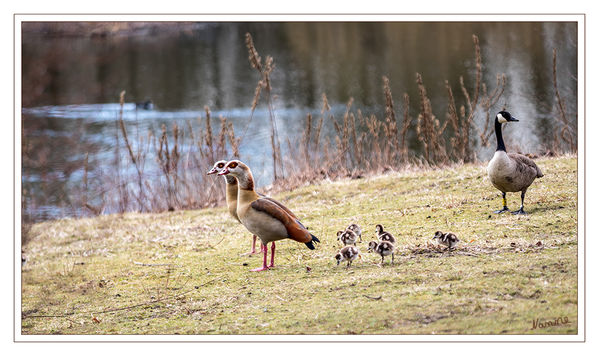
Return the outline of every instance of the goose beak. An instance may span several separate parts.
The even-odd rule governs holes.
[[[218,171],[214,168],[213,168],[205,174],[210,175],[217,173]]]
[[[220,176],[225,175],[230,173],[230,172],[226,166],[225,169],[224,169],[220,172],[217,174]]]
[[[520,121],[519,120],[513,117],[510,117],[511,118],[507,120],[509,121],[516,122]]]

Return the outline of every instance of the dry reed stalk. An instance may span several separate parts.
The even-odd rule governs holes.
[[[552,68],[553,80],[553,85],[557,102],[557,106],[559,110],[559,118],[561,122],[562,126],[560,133],[561,138],[568,144],[571,152],[577,152],[577,146],[574,140],[567,117],[566,112],[563,101],[559,92],[557,80],[557,51],[554,47],[553,52],[553,64]]]
[[[483,129],[478,131],[479,136],[481,140],[481,145],[487,147],[490,145],[489,140],[494,131],[491,119],[491,108],[495,106],[504,92],[506,83],[506,78],[505,74],[496,74],[496,83],[495,88],[489,95],[487,92],[487,88],[484,82],[482,85],[482,93],[481,106],[485,113],[485,121],[483,125]]]
[[[393,101],[392,94],[390,87],[389,79],[385,76],[383,76],[383,87],[385,98],[385,117],[387,125],[387,130],[389,134],[388,140],[392,154],[389,158],[392,162],[395,162],[397,158],[397,147],[399,140],[399,133],[398,129],[399,125],[395,114]]]
[[[303,146],[304,160],[306,163],[310,162],[310,144],[311,134],[312,120],[312,116],[309,112],[306,117],[305,131],[304,132],[302,140]]]
[[[411,125],[412,118],[409,115],[409,95],[406,93],[404,93],[404,112],[402,125],[401,136],[401,157],[403,162],[406,163],[408,162],[408,149],[406,137],[407,137],[407,133]]]
[[[217,148],[218,156],[220,157],[224,157],[225,155],[226,150],[227,128],[227,121],[225,117],[221,116],[219,117],[220,121],[220,130],[217,143]]]
[[[271,143],[273,163],[273,176],[276,181],[279,177],[279,168],[282,174],[284,169],[283,162],[280,157],[281,153],[280,144],[272,100],[272,90],[270,78],[270,74],[274,68],[274,61],[271,56],[267,56],[263,66],[260,56],[255,47],[251,33],[246,33],[246,46],[248,49],[250,65],[259,72],[261,76],[258,86],[260,86],[260,89],[257,88],[255,92],[254,101],[252,104],[252,113],[250,120],[253,115],[254,110],[257,105],[261,90],[265,92],[266,102],[269,114],[271,125]],[[242,140],[249,125],[249,120],[243,135],[242,136]]]
[[[234,158],[238,158],[240,157],[239,146],[241,138],[236,138],[233,125],[232,123],[228,123],[227,132],[232,152]]]
[[[210,159],[213,163],[215,160],[214,156],[215,158],[213,143],[212,130],[210,120],[211,122],[211,112],[209,107],[205,105],[204,109],[206,113],[206,129],[205,142],[207,147],[208,147],[210,154]]]
[[[432,106],[430,100],[427,95],[426,89],[424,85],[420,74],[416,72],[418,91],[419,91],[421,111],[418,117],[417,126],[417,133],[420,140],[422,141],[425,155],[425,160],[430,164],[443,164],[447,162],[447,158],[445,146],[442,142],[443,136],[443,132],[446,126],[441,127],[439,121],[437,120],[432,112]]]

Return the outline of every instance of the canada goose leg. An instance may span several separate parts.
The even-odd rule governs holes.
[[[500,210],[494,211],[494,213],[499,214],[503,213],[509,210],[507,206],[506,193],[504,192],[502,192],[502,196],[503,208]]]
[[[394,255],[392,252],[392,263],[390,264],[394,264]]]
[[[275,242],[273,241],[271,245],[271,258],[270,265],[267,267],[271,268],[274,267],[274,263],[275,249]]]
[[[261,268],[252,269],[251,271],[254,272],[268,270],[268,267],[266,262],[267,260],[267,246],[264,244],[262,244],[263,260],[263,264]]]
[[[523,190],[521,194],[521,205],[519,210],[512,212],[512,214],[517,215],[526,215],[527,213],[525,212],[523,207],[524,203],[525,196],[526,190]]]

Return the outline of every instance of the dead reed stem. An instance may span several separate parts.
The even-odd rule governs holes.
[[[554,47],[553,52],[553,65],[552,67],[553,85],[557,102],[557,105],[559,113],[559,118],[561,122],[562,126],[560,133],[561,137],[568,145],[571,152],[576,152],[577,150],[576,144],[574,141],[572,133],[567,118],[565,107],[558,88],[557,77],[557,51]]]

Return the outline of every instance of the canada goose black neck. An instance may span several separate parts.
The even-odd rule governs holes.
[[[501,125],[496,116],[495,121],[495,130],[497,142],[497,147],[496,151],[502,151],[506,152],[506,150],[502,135],[502,129]]]

